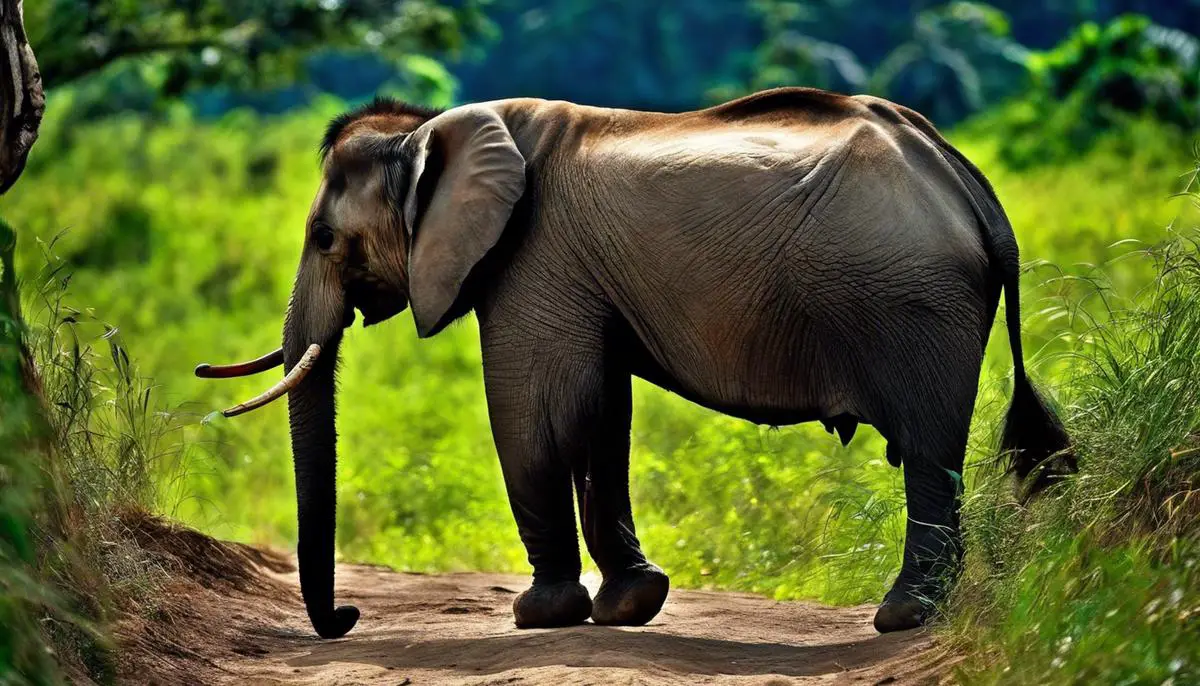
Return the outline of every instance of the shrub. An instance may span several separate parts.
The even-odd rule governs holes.
[[[1102,27],[1092,22],[1085,22],[1067,39],[1051,51],[1032,56],[1028,65],[1036,83],[1049,98],[1060,100],[1078,98],[1089,107],[1084,113],[1092,124],[1114,123],[1113,112],[1150,113],[1157,119],[1190,128],[1200,122],[1200,39],[1179,30],[1156,25],[1149,18],[1138,15],[1125,15]]]
[[[1009,107],[1005,130],[996,132],[1009,139],[1005,155],[1010,164],[1021,166],[1064,159],[1092,145],[1099,132],[1126,126],[1134,119],[1147,117],[1190,131],[1200,124],[1200,39],[1179,30],[1156,25],[1142,15],[1125,15],[1102,27],[1092,22],[1083,23],[1071,36],[1049,52],[1031,54],[1027,62],[1033,84],[1029,94]]]

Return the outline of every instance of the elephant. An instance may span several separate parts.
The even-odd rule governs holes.
[[[245,364],[196,368],[205,377],[239,376],[283,365],[288,374],[263,395],[225,412],[232,416],[287,394],[298,507],[298,560],[303,599],[313,627],[324,638],[342,637],[360,618],[356,607],[334,605],[335,453],[335,371],[339,342],[359,311],[366,327],[411,308],[418,337],[432,337],[468,312],[477,316],[489,419],[511,508],[533,572],[531,585],[512,604],[516,626],[643,625],[656,616],[668,595],[669,577],[643,553],[634,525],[629,490],[631,380],[634,376],[726,415],[776,427],[820,420],[847,443],[860,423],[874,427],[886,439],[886,459],[903,472],[908,521],[900,572],[873,617],[879,633],[914,628],[932,619],[961,567],[960,478],[983,357],[1002,292],[1013,363],[1013,393],[998,443],[1018,481],[1043,485],[1075,468],[1068,433],[1024,369],[1020,330],[1018,246],[1011,226],[988,180],[919,113],[881,98],[782,87],[685,114],[640,112],[529,98],[497,100],[435,111],[380,98],[331,121],[321,146],[322,179],[311,209],[279,350]],[[594,599],[582,585],[575,506],[586,549],[604,577]]]

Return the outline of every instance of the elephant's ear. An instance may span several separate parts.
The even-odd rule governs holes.
[[[419,336],[431,336],[449,323],[450,311],[471,271],[498,241],[525,187],[525,162],[500,116],[484,105],[459,107],[437,116],[413,132],[405,143],[411,154],[411,175],[402,214],[409,237],[409,295]]]

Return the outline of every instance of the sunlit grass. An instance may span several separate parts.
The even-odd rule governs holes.
[[[179,468],[188,454],[176,415],[161,406],[152,384],[139,374],[114,329],[62,303],[69,279],[65,271],[52,265],[24,284],[26,312],[23,317],[7,300],[15,291],[9,254],[0,248],[4,263],[0,270],[0,296],[6,299],[0,314],[0,598],[0,683],[57,683],[65,676],[110,682],[121,670],[107,627],[115,612],[145,611],[153,607],[167,573],[134,539],[123,522],[146,512],[165,509],[181,484]],[[0,246],[10,245],[14,233],[0,220]]]

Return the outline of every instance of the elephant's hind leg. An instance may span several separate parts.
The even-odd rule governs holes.
[[[878,609],[874,619],[874,627],[882,633],[910,629],[923,625],[933,617],[940,602],[945,599],[957,577],[962,554],[962,542],[959,521],[959,500],[965,440],[918,452],[905,451],[902,456],[907,506],[907,517],[904,554],[900,573]]]
[[[914,628],[929,621],[948,594],[957,578],[963,552],[959,513],[964,459],[978,379],[978,359],[965,355],[961,364],[942,374],[939,382],[909,396],[899,423],[882,431],[888,440],[889,461],[903,462],[907,516],[905,542],[901,571],[877,612],[873,624],[880,633]],[[930,373],[925,378],[938,379],[938,375]]]

